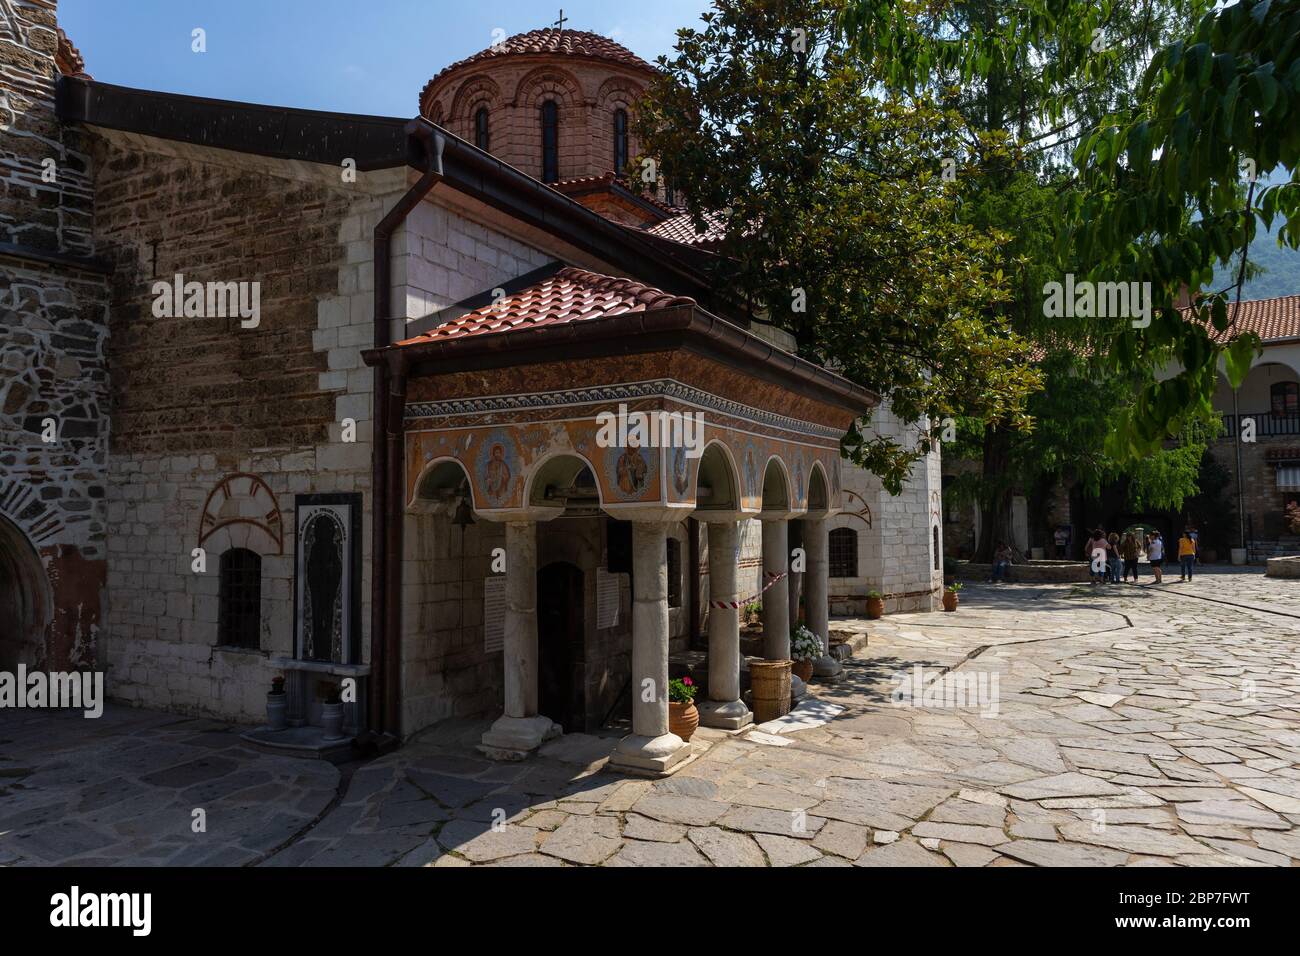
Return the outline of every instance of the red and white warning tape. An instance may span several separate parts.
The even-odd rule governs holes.
[[[769,580],[759,592],[747,598],[736,601],[710,601],[708,605],[721,609],[738,609],[748,604],[759,597],[779,581],[787,576],[785,572],[764,572]]]

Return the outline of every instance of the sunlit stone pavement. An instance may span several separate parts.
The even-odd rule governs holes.
[[[572,734],[549,744],[543,756],[513,765],[487,762],[472,749],[486,722],[458,721],[438,726],[386,758],[345,768],[250,753],[217,724],[112,708],[90,738],[75,739],[67,717],[0,715],[0,863],[224,863],[248,865],[752,865],[757,866],[1294,865],[1300,849],[1300,582],[1274,581],[1251,570],[1201,574],[1191,585],[1168,579],[1162,588],[1110,585],[967,587],[958,612],[892,616],[878,622],[836,621],[833,628],[870,633],[867,646],[836,686],[811,686],[819,702],[843,709],[809,729],[760,728],[734,737],[701,728],[693,761],[671,778],[653,782],[616,776],[601,769],[614,738]],[[190,809],[210,805],[207,833],[189,833]],[[45,724],[57,729],[54,753],[43,755]],[[912,692],[918,664],[929,691]]]

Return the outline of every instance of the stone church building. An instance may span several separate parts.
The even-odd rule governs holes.
[[[839,437],[856,417],[904,434],[874,395],[793,355],[794,342],[721,297],[707,279],[719,236],[697,234],[670,187],[641,196],[623,178],[638,153],[630,119],[656,68],[596,33],[548,28],[517,36],[437,72],[421,93],[415,119],[322,113],[123,88],[95,81],[56,22],[56,0],[2,0],[0,25],[0,668],[102,669],[114,700],[261,725],[272,677],[286,679],[290,724],[312,727],[342,685],[346,731],[400,739],[449,716],[500,715],[482,742],[486,751],[516,757],[558,731],[589,730],[630,715],[631,730],[613,759],[631,771],[666,773],[683,754],[667,723],[664,688],[672,652],[707,650],[703,721],[725,728],[745,725],[737,604],[761,599],[768,658],[788,655],[789,625],[798,612],[825,638],[830,613],[855,613],[874,588],[896,609],[930,609],[942,580],[938,454],[920,463],[900,497],[839,457]],[[826,656],[817,674],[833,680],[838,664]]]

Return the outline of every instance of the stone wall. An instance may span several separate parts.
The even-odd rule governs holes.
[[[293,575],[295,495],[360,491],[363,499],[360,649],[368,657],[369,633],[371,374],[359,352],[373,341],[370,231],[405,186],[403,171],[359,175],[357,183],[344,183],[337,171],[101,131],[97,136],[97,247],[115,263],[111,309],[114,424],[108,499],[109,611],[106,642],[111,695],[135,704],[261,723],[271,655],[292,655]],[[218,647],[220,553],[231,547],[249,548],[262,558],[260,646],[254,649]],[[243,328],[237,317],[157,317],[153,282],[171,282],[178,272],[189,282],[259,282],[261,316],[256,328]],[[207,558],[204,573],[194,573],[191,555],[202,539]],[[245,520],[204,538],[232,512]],[[355,420],[355,441],[343,441],[343,419]]]
[[[0,524],[0,603],[20,619],[6,621],[0,648],[0,669],[19,662],[54,670],[98,666],[97,645],[104,614],[105,548],[105,470],[107,443],[106,284],[102,274],[77,264],[95,253],[90,227],[92,169],[80,132],[61,127],[53,111],[58,45],[54,0],[11,0],[0,7],[0,245],[0,346]]]
[[[929,611],[935,607],[941,593],[943,540],[940,455],[937,449],[914,464],[899,495],[890,495],[875,476],[846,462],[842,470],[844,494],[843,511],[828,522],[828,529],[849,528],[857,534],[858,549],[857,578],[830,578],[831,609],[833,614],[863,614],[868,589],[882,592],[887,611]],[[899,421],[884,403],[875,413],[871,424],[878,433],[896,437],[906,445],[915,442],[917,427]]]

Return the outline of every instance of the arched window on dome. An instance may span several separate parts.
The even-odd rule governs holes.
[[[621,176],[627,163],[628,156],[627,113],[624,109],[617,109],[614,113],[613,135],[614,139],[614,173]]]
[[[490,140],[489,127],[489,109],[484,105],[478,109],[475,115],[475,144],[480,150],[489,151]]]
[[[558,182],[558,104],[551,99],[541,105],[542,148],[542,181],[548,183]]]

